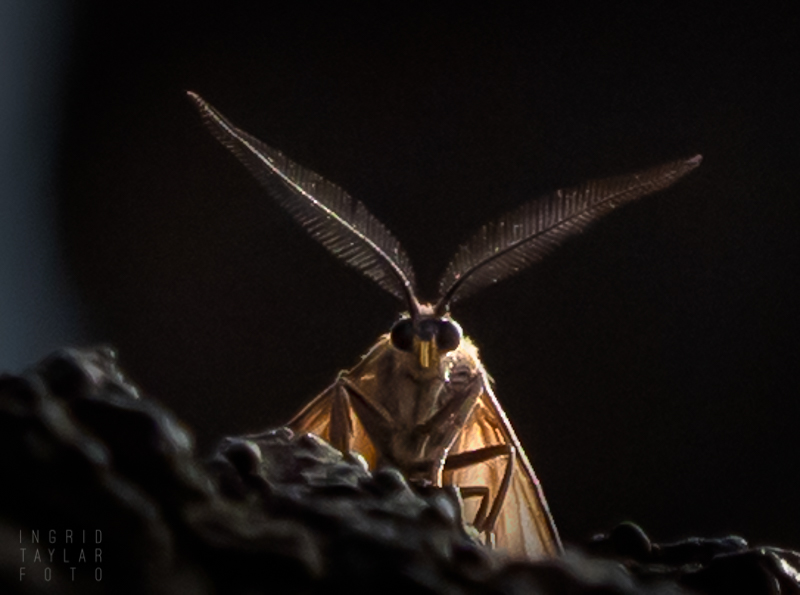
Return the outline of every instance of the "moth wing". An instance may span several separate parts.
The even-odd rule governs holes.
[[[343,400],[338,400],[341,387],[337,381],[316,397],[293,418],[287,425],[291,430],[297,434],[311,433],[316,435],[343,451],[342,445],[338,444],[331,438],[331,418],[336,415],[334,408],[340,407],[340,412],[345,421],[349,418],[349,450],[356,452],[365,458],[370,468],[374,468],[377,459],[375,446],[349,403]]]
[[[486,377],[484,389],[471,413],[448,454],[455,454],[477,450],[485,447],[506,444],[512,445],[516,452],[516,461],[510,485],[494,528],[495,543],[497,548],[515,557],[539,558],[557,555],[563,551],[557,531],[551,516],[540,484],[507,418],[492,392]],[[493,503],[502,481],[507,462],[505,458],[497,458],[453,471],[445,471],[444,482],[461,487],[476,486],[486,486],[490,489],[489,506]],[[477,511],[480,498],[469,498],[464,502],[465,518],[473,519]]]

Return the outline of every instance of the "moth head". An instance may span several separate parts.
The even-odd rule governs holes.
[[[415,317],[402,317],[393,327],[390,334],[391,344],[399,350],[415,354],[422,368],[428,368],[442,356],[451,351],[457,349],[461,342],[462,336],[461,327],[453,320],[444,317],[420,315]]]

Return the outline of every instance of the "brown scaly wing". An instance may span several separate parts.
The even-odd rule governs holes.
[[[315,398],[294,417],[287,425],[296,434],[312,433],[331,443],[330,428],[336,393],[340,388],[337,382],[329,387]],[[351,406],[344,413],[349,417],[352,430],[350,434],[350,451],[355,452],[363,456],[370,468],[374,468],[377,458],[375,447]],[[339,449],[340,445],[333,444]]]
[[[560,540],[538,480],[510,424],[490,388],[488,378],[484,377],[484,389],[463,429],[452,446],[449,454],[456,454],[495,445],[510,444],[516,449],[517,459],[510,486],[495,526],[496,547],[515,557],[533,559],[559,555],[562,550]],[[461,487],[476,486],[486,486],[490,488],[492,502],[501,484],[506,463],[504,457],[446,473],[443,482]],[[465,519],[472,519],[477,511],[478,497],[465,500]]]

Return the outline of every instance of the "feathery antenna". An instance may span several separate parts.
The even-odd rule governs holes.
[[[466,243],[461,246],[446,269],[440,281],[440,299],[435,309],[437,315],[443,315],[450,303],[468,296],[480,289],[512,275],[541,260],[568,238],[581,232],[602,216],[619,206],[643,196],[666,188],[697,167],[702,159],[701,154],[688,159],[676,161],[633,174],[586,182],[572,189],[560,190],[527,203],[485,225]]]
[[[188,90],[188,95],[196,105],[206,125],[215,137],[241,161],[275,200],[316,240],[342,261],[366,275],[391,294],[406,302],[413,316],[419,315],[419,305],[414,289],[414,275],[408,256],[398,241],[379,220],[372,215],[361,202],[354,199],[339,187],[317,174],[298,165],[276,150],[236,127],[219,112],[198,95]]]

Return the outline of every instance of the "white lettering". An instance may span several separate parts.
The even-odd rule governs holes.
[[[45,581],[49,582],[51,579],[51,571],[50,567],[45,567],[44,571],[44,575]]]
[[[71,580],[74,582],[75,571],[75,567],[70,567],[71,573]]]
[[[36,552],[34,556],[34,562],[41,562],[41,559],[38,548],[37,548],[35,552]]]
[[[51,529],[48,533],[49,539],[49,543],[53,544],[56,543],[56,531]]]
[[[80,551],[79,558],[79,562],[86,562],[86,559],[84,549],[81,549]]]
[[[22,562],[24,562],[24,560],[25,552],[26,548],[20,548],[22,553]]]
[[[31,533],[31,542],[34,543],[38,543],[39,541],[39,531],[37,530],[32,530]]]
[[[101,548],[96,548],[95,551],[95,562],[100,563],[102,562]]]
[[[48,551],[50,557],[50,561],[52,564],[53,560],[53,556],[56,550],[55,548],[51,550],[49,548]]]
[[[102,580],[102,570],[99,566],[95,571],[95,580],[98,582]]]
[[[68,530],[70,529],[66,530],[66,543],[71,544],[72,542],[72,530]]]
[[[67,548],[65,548],[61,551],[63,551],[63,562],[65,563],[69,563],[68,559],[67,561],[66,551],[67,553]]]
[[[25,576],[25,567],[20,567],[20,583],[23,579],[24,574]]]
[[[101,530],[96,530],[95,533],[96,544],[98,544],[102,542],[102,534]]]

